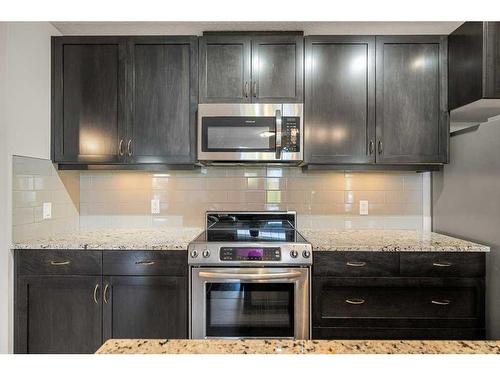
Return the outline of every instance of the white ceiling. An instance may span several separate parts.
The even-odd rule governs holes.
[[[463,23],[461,22],[51,22],[63,35],[155,35],[159,34],[166,35],[200,35],[205,31],[304,31],[304,35],[318,35],[327,34],[348,35],[352,34],[357,35],[418,34],[449,34]]]

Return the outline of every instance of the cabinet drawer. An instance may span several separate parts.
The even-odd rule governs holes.
[[[476,279],[444,279],[424,278],[416,279],[394,278],[365,279],[341,278],[314,278],[313,283],[313,317],[315,326],[403,327],[426,327],[430,326],[451,327],[459,327],[476,326],[481,323],[484,312],[484,298],[482,292],[482,280]]]
[[[162,251],[158,250],[152,251],[105,251],[103,254],[103,275],[157,275],[180,276],[186,276],[188,271],[187,260],[187,252],[182,250],[176,250]]]
[[[400,268],[401,276],[419,276],[442,277],[481,277],[485,275],[485,255],[482,253],[449,253],[442,252],[438,253],[400,253]]]
[[[367,252],[313,252],[313,276],[339,276],[346,277],[379,276],[397,276],[399,273],[399,254],[395,253]]]
[[[15,256],[18,274],[23,275],[31,274],[38,275],[100,275],[102,268],[102,251],[82,250],[16,250]]]

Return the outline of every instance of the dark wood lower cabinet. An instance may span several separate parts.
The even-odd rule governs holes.
[[[94,353],[108,338],[186,338],[188,331],[187,255],[185,251],[137,251],[119,252],[109,251],[17,250],[15,256],[16,267],[15,304],[15,353]]]
[[[110,338],[140,338],[151,339],[155,338],[176,339],[187,338],[187,279],[183,277],[153,276],[113,276],[104,278],[104,313],[103,317],[104,327],[104,341]]]
[[[312,338],[317,339],[481,339],[485,337],[485,317],[484,254],[478,253],[462,254],[432,253],[400,253],[383,254],[328,252],[314,254],[312,290]],[[358,269],[366,269],[365,276],[359,271],[355,274],[344,264],[356,264]],[[389,264],[400,264],[397,268],[391,267],[390,277],[385,268]],[[327,264],[338,264],[337,271],[327,270]]]
[[[102,306],[100,298],[101,276],[19,276],[17,283],[15,353],[24,353],[54,354],[65,353],[94,353],[102,343]]]

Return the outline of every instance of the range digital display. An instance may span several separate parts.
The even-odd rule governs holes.
[[[250,257],[255,258],[262,258],[264,254],[264,249],[262,248],[238,248],[237,247],[236,252],[237,257],[241,257],[246,258]]]
[[[220,259],[224,261],[277,261],[281,260],[281,249],[277,247],[222,247],[220,249]]]

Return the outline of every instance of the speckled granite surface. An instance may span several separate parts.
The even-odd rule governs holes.
[[[105,342],[103,346],[98,350],[96,354],[500,354],[500,341],[424,341],[410,340],[406,341],[384,340],[369,341],[361,340],[251,340],[126,340],[117,340],[113,339]]]
[[[405,230],[345,230],[341,231],[311,230],[300,231],[306,239],[312,244],[315,251],[402,251],[413,252],[417,251],[482,252],[489,252],[489,247],[463,240],[435,233],[427,233]],[[92,231],[82,231],[51,238],[36,240],[25,243],[18,243],[13,245],[13,249],[58,249],[135,250],[186,250],[189,242],[194,239],[202,232],[203,228],[162,228],[160,229],[128,229]]]
[[[202,232],[203,228],[163,228],[159,229],[125,229],[94,231],[81,231],[56,237],[30,241],[26,243],[17,243],[13,245],[13,249],[78,249],[101,250],[186,250],[188,243]]]
[[[341,231],[309,230],[301,232],[306,239],[311,243],[314,251],[401,251],[410,252],[421,251],[452,252],[463,252],[467,251],[476,252],[486,252],[491,251],[489,247],[475,243],[431,232],[420,232],[408,230],[345,230]]]

